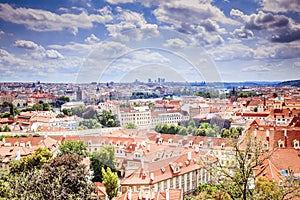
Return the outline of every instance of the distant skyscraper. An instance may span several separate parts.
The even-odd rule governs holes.
[[[148,78],[148,83],[151,83],[152,82],[151,78]]]
[[[79,86],[76,94],[77,98],[75,99],[78,101],[82,101],[82,91],[80,87]]]

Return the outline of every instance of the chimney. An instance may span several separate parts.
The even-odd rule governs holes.
[[[254,136],[256,139],[257,135],[257,129],[255,129],[254,132]]]
[[[142,157],[141,162],[141,167],[143,171],[144,169],[144,159]]]
[[[287,138],[288,137],[287,134],[287,129],[284,129],[284,137]]]
[[[153,182],[154,180],[154,173],[152,173],[154,172],[150,173],[150,178]]]
[[[270,134],[269,130],[266,130],[266,140],[269,141]]]
[[[192,158],[192,152],[188,152],[188,160],[190,161]]]
[[[148,152],[150,152],[150,144],[148,144],[147,149]]]
[[[128,200],[132,200],[132,190],[133,189],[129,188],[128,193]]]
[[[6,139],[4,138],[3,137],[2,141],[5,145],[6,142]]]
[[[170,200],[170,193],[169,189],[166,189],[166,200]]]
[[[288,136],[287,133],[287,129],[284,129],[284,141],[285,145],[284,143],[285,147],[287,147],[287,140]]]

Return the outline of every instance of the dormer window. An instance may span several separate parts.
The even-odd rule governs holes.
[[[168,143],[171,144],[173,142],[171,138],[169,140],[168,138]]]
[[[199,143],[199,147],[202,148],[203,146],[203,141],[200,141]]]
[[[192,147],[193,145],[193,141],[189,141],[189,146]]]
[[[178,143],[180,145],[182,145],[182,140],[179,140]]]
[[[293,140],[293,146],[295,149],[299,149],[300,148],[299,141],[300,140],[295,140],[297,139]]]
[[[285,146],[284,141],[280,140],[278,142],[278,147],[280,148],[284,148]]]
[[[159,144],[162,144],[163,142],[163,138],[160,138],[159,140]]]
[[[225,148],[225,143],[222,143],[221,146],[221,148]]]

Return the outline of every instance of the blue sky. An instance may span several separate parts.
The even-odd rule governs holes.
[[[145,81],[149,78],[165,77],[167,81],[277,81],[295,79],[300,79],[300,5],[298,0],[124,0],[53,0],[49,1],[28,0],[24,1],[0,1],[0,81],[19,81],[68,82],[117,81],[132,81],[136,79]]]

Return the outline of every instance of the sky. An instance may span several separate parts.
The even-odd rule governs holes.
[[[300,5],[299,0],[63,0],[44,0],[4,1],[0,0],[0,82],[61,82],[72,83],[113,81],[118,82],[130,82],[135,80],[146,81],[150,78],[154,80],[159,77],[164,78],[168,81],[224,81],[228,82],[247,81],[279,81],[300,79]]]

